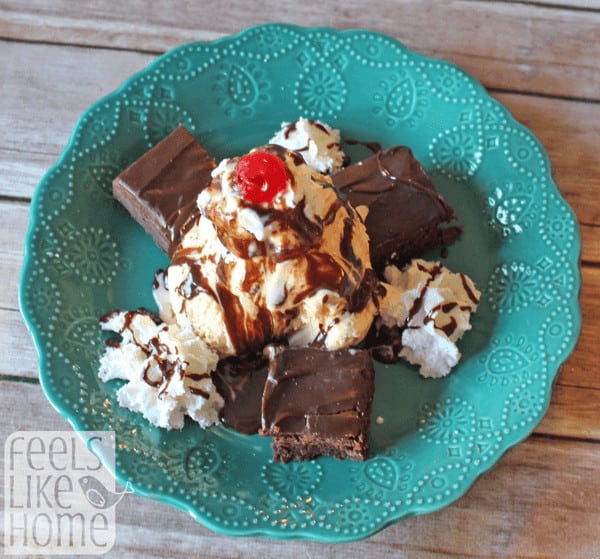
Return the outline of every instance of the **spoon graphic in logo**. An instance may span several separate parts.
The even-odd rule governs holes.
[[[133,493],[130,482],[128,481],[124,490],[118,493],[108,490],[101,481],[92,476],[88,475],[81,477],[78,481],[80,486],[88,502],[97,509],[107,509],[117,504],[123,497],[127,493]]]

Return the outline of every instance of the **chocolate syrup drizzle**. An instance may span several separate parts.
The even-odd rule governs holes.
[[[295,294],[291,304],[297,305],[304,299],[323,289],[331,290],[347,300],[349,312],[361,312],[373,296],[375,282],[372,270],[364,268],[361,260],[354,250],[352,244],[355,213],[347,201],[338,196],[324,218],[314,221],[305,215],[305,200],[301,200],[295,207],[284,211],[244,202],[249,207],[261,215],[267,225],[276,222],[284,229],[293,229],[299,240],[297,245],[269,255],[269,258],[255,258],[269,254],[268,247],[252,238],[239,239],[230,234],[231,224],[221,223],[217,215],[217,233],[221,241],[235,254],[245,260],[245,275],[244,286],[251,296],[252,285],[259,286],[269,266],[288,259],[301,257],[306,260],[306,288]],[[238,354],[250,353],[258,350],[275,336],[275,325],[283,319],[287,325],[297,313],[272,313],[261,304],[255,305],[259,315],[248,315],[242,301],[229,288],[233,265],[222,259],[216,262],[217,281],[213,288],[202,272],[202,262],[198,261],[197,248],[180,248],[172,256],[172,265],[188,265],[189,278],[176,288],[179,295],[186,301],[203,292],[213,298],[222,309],[226,328],[233,346]],[[319,250],[324,228],[332,223],[342,208],[349,214],[345,219],[340,242],[340,253],[344,262],[339,262],[330,255]],[[292,153],[279,146],[269,145],[263,148],[275,154],[285,162],[285,156]],[[296,166],[307,165],[300,155],[294,154],[293,162]],[[324,332],[315,343],[323,344],[328,333]],[[281,304],[287,300],[291,293],[285,292]],[[206,215],[209,219],[217,213],[212,212]],[[334,188],[328,183],[322,183],[325,187]]]
[[[409,324],[421,308],[426,294],[431,284],[439,275],[444,266],[438,263],[430,269],[418,263],[418,270],[430,275],[422,286],[418,296],[414,300],[402,325],[397,325],[390,327],[375,322],[367,338],[366,343],[370,348],[375,358],[384,362],[393,362],[399,359],[403,347],[402,338],[402,332],[406,329],[420,328]],[[441,326],[435,324],[435,316],[438,311],[447,314],[457,307],[462,311],[472,311],[472,305],[460,305],[454,300],[434,306],[423,320],[424,325],[433,322],[435,328],[442,331],[449,337],[453,335],[458,325],[455,317],[451,316],[448,323]],[[474,305],[479,304],[479,299],[468,284],[467,277],[460,272],[461,283],[467,296]]]
[[[148,361],[145,365],[142,378],[149,386],[159,389],[158,398],[163,399],[173,378],[179,377],[197,383],[206,378],[210,378],[210,374],[192,373],[186,373],[186,369],[189,364],[177,354],[175,359],[171,361],[167,358],[161,358],[160,356],[171,352],[169,347],[160,342],[158,335],[153,337],[146,343],[141,342],[135,335],[135,331],[132,327],[132,322],[136,315],[144,315],[150,317],[157,325],[161,324],[160,318],[146,309],[139,309],[123,313],[124,322],[118,333],[122,335],[128,329],[131,333],[133,342],[145,355]],[[210,393],[193,384],[189,388],[191,393],[209,399]],[[113,311],[100,318],[100,323],[106,323],[121,311]],[[153,364],[157,366],[160,373],[160,379],[152,379],[150,375],[153,368]],[[121,342],[115,338],[107,339],[107,346],[118,347]]]

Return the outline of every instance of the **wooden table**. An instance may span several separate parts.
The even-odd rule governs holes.
[[[0,260],[0,381],[2,389],[0,408],[2,442],[15,430],[58,429],[69,428],[45,399],[37,378],[37,357],[18,310],[17,289],[30,199],[41,177],[61,152],[80,113],[162,52],[184,42],[214,39],[260,22],[281,22],[349,28],[367,28],[391,34],[413,49],[458,63],[477,78],[540,138],[550,155],[557,184],[577,214],[583,239],[582,265],[583,287],[581,296],[584,324],[577,348],[560,372],[548,413],[530,438],[508,453],[454,505],[434,514],[405,520],[358,544],[330,545],[298,541],[285,542],[262,539],[228,538],[215,534],[175,509],[128,494],[117,509],[117,541],[109,557],[339,557],[424,557],[600,558],[600,377],[595,349],[600,333],[600,8],[598,0],[451,1],[371,0],[366,10],[364,1],[266,0],[253,6],[241,0],[208,0],[200,2],[138,1],[71,2],[39,0],[5,0],[0,3]]]

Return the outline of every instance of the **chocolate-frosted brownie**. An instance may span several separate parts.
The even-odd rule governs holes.
[[[269,371],[263,394],[261,435],[272,436],[273,460],[284,462],[295,460],[309,460],[322,455],[343,459],[364,460],[368,454],[370,418],[374,387],[374,372],[373,363],[368,351],[355,349],[328,351],[311,348],[287,348],[270,346],[267,350],[270,360]]]
[[[365,224],[370,240],[370,250],[372,265],[380,273],[388,263],[401,267],[411,259],[436,246],[445,246],[454,241],[462,230],[454,211],[450,204],[435,188],[429,176],[408,147],[398,146],[380,151],[364,160],[344,168],[332,176],[333,184],[345,194],[353,207],[366,206],[368,210]]]
[[[198,194],[211,182],[211,173],[216,164],[212,157],[185,127],[179,125],[175,130],[134,162],[113,180],[113,195],[156,242],[157,246],[169,255],[179,240],[187,220],[196,209],[196,201]]]

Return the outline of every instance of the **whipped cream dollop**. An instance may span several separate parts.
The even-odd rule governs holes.
[[[282,123],[281,128],[270,140],[270,144],[276,144],[300,153],[308,164],[316,170],[324,174],[333,174],[343,166],[347,158],[341,147],[340,140],[340,131],[318,120],[310,120],[302,117],[291,123],[286,122]]]
[[[100,361],[99,376],[102,381],[121,379],[127,381],[117,392],[119,405],[142,414],[151,424],[168,429],[181,429],[184,424],[184,416],[188,416],[204,428],[219,422],[219,413],[225,402],[214,386],[210,373],[216,368],[218,355],[190,330],[183,329],[177,324],[167,324],[145,310],[132,311],[115,311],[102,317],[100,322],[102,329],[120,334],[121,339],[111,339]]]
[[[383,283],[386,293],[380,302],[380,313],[375,324],[376,328],[394,330],[401,336],[399,345],[395,350],[399,356],[420,367],[420,374],[426,377],[445,377],[459,361],[461,354],[456,344],[471,327],[470,320],[471,314],[476,311],[481,294],[471,279],[463,273],[454,273],[439,263],[416,259],[402,270],[394,266],[385,267],[384,275],[387,283]]]
[[[236,166],[240,158],[225,159],[213,172],[213,182],[198,198],[199,213],[174,251],[167,275],[171,311],[179,325],[192,330],[221,356],[240,355],[259,350],[269,341],[286,339],[295,346],[315,344],[328,349],[350,347],[363,339],[376,313],[373,293],[376,280],[370,264],[368,237],[363,222],[356,212],[334,189],[329,178],[314,170],[296,153],[274,145],[258,148],[276,155],[284,163],[288,178],[287,185],[270,204],[251,203],[244,199],[236,182]]]

